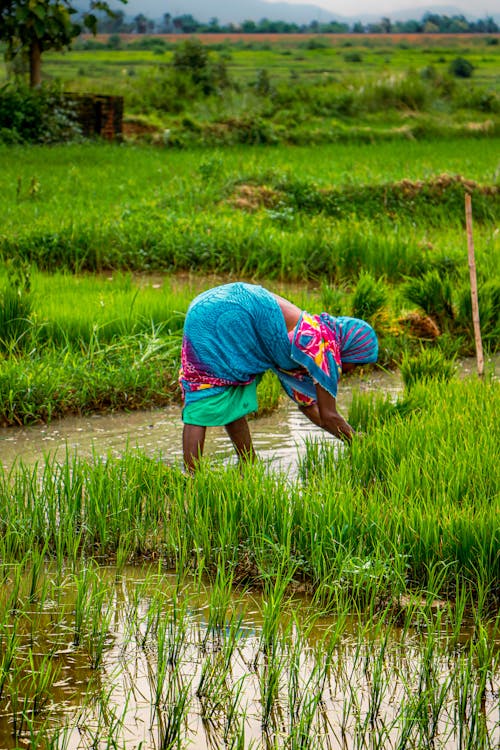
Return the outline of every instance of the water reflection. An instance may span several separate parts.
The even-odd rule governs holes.
[[[382,629],[375,620],[369,628],[354,616],[313,614],[306,599],[298,596],[280,604],[278,627],[271,627],[274,616],[267,601],[256,592],[233,591],[221,601],[219,593],[201,581],[179,580],[176,575],[159,571],[157,566],[62,569],[48,565],[33,597],[26,599],[32,583],[28,570],[20,588],[19,607],[4,623],[5,633],[16,633],[17,648],[0,701],[0,748],[38,747],[69,750],[189,747],[199,750],[214,748],[268,748],[312,747],[322,750],[352,750],[359,748],[429,747],[435,750],[499,746],[498,701],[498,670],[493,660],[482,699],[478,700],[482,670],[468,657],[472,631],[453,636],[453,608],[437,617],[422,609],[422,623],[402,629],[387,620]],[[32,713],[33,702],[40,693],[40,676],[45,658],[59,671],[43,685],[46,702],[40,713]],[[16,711],[33,720],[18,731],[13,725]],[[479,743],[478,725],[482,727],[484,743]],[[98,664],[94,662],[100,645],[102,649]],[[56,739],[57,726],[62,727],[60,741]],[[297,734],[305,743],[294,743]]]

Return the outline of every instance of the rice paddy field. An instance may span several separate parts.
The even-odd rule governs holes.
[[[137,92],[158,64],[170,65],[173,47],[149,51],[74,49],[66,55],[47,55],[46,74],[64,79],[64,86],[130,95],[127,118],[154,126],[154,138],[55,145],[0,144],[0,646],[0,748],[159,750],[220,748],[282,750],[494,750],[500,745],[500,549],[498,353],[500,297],[498,112],[478,109],[430,106],[424,117],[440,119],[447,127],[399,133],[403,109],[365,110],[362,136],[348,118],[333,126],[329,107],[302,122],[300,139],[291,124],[275,143],[211,138],[214,102],[199,99],[181,113],[145,107]],[[154,455],[131,444],[117,452],[77,453],[71,442],[55,455],[42,442],[29,460],[1,450],[22,431],[71,416],[77,434],[79,416],[155,409],[181,420],[177,379],[183,321],[189,302],[199,291],[236,278],[261,283],[308,310],[357,315],[371,321],[380,339],[380,369],[399,372],[401,387],[390,391],[382,372],[378,393],[362,387],[372,370],[346,381],[352,395],[343,413],[359,434],[350,448],[321,433],[307,439],[289,472],[270,460],[239,467],[208,455],[190,477],[167,447]],[[246,85],[262,67],[285,93],[292,75],[315,87],[329,69],[335,88],[357,63],[367,78],[423,67],[422,59],[443,69],[456,54],[474,59],[476,86],[498,96],[498,51],[484,39],[448,39],[415,48],[411,40],[351,46],[341,39],[332,44],[227,45],[229,72],[242,86],[220,108],[253,107],[257,99]],[[486,372],[482,379],[460,362],[474,354],[464,201],[470,193]],[[250,428],[257,436],[263,413],[285,420],[282,397],[272,376],[259,385],[259,411]],[[422,119],[405,107],[406,122]]]

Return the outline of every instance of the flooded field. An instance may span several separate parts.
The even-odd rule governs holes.
[[[474,622],[463,619],[457,632],[456,612],[444,602],[402,601],[398,624],[387,611],[367,627],[358,617],[341,612],[334,617],[322,613],[301,595],[285,595],[274,587],[267,590],[231,592],[221,578],[212,586],[160,572],[158,566],[99,568],[93,564],[74,570],[47,566],[38,576],[33,589],[32,567],[19,585],[18,612],[13,623],[2,625],[3,667],[10,657],[10,672],[0,671],[0,747],[5,748],[161,748],[323,748],[343,750],[358,748],[496,748],[500,741],[498,706],[499,674],[484,667],[473,648]],[[483,634],[483,650],[498,663],[499,632]]]
[[[261,463],[241,472],[225,465],[235,461],[224,430],[210,429],[206,453],[220,461],[191,478],[181,472],[181,415],[178,406],[156,411],[65,419],[46,426],[6,429],[0,433],[0,456],[3,468],[0,502],[0,749],[37,748],[44,750],[258,750],[496,750],[500,745],[500,616],[498,612],[498,457],[490,447],[496,424],[497,383],[470,378],[463,382],[428,384],[408,401],[410,411],[391,423],[374,423],[375,437],[346,452],[328,438],[312,448],[310,442],[322,436],[290,403],[250,424]],[[398,374],[378,371],[342,380],[338,406],[346,415],[354,392],[382,393],[395,401],[403,389]],[[467,362],[461,372],[470,374],[475,364]],[[307,455],[320,458],[318,469]]]

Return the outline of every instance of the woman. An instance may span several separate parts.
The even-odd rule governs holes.
[[[311,315],[290,302],[256,285],[238,282],[220,286],[200,294],[190,305],[185,321],[181,360],[180,382],[184,398],[183,421],[183,453],[186,470],[192,471],[202,454],[207,426],[224,425],[240,459],[245,460],[254,455],[246,414],[257,410],[256,386],[261,375],[269,369],[275,372],[286,392],[313,423],[347,442],[351,442],[354,431],[336,409],[337,385],[341,372],[350,372],[357,364],[376,362],[378,351],[377,337],[371,326],[361,320],[345,317],[334,318],[326,313]]]

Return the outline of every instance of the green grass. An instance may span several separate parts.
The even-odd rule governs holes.
[[[48,162],[44,148],[2,148],[3,171],[0,180],[5,209],[0,251],[5,259],[11,256],[32,260],[47,270],[63,267],[79,270],[129,269],[139,271],[166,270],[195,270],[251,276],[297,279],[324,277],[338,280],[358,272],[361,264],[376,275],[399,279],[435,257],[457,259],[462,255],[463,185],[453,182],[440,194],[425,186],[443,173],[459,174],[482,185],[496,186],[498,175],[482,140],[443,142],[438,151],[433,144],[350,146],[337,147],[211,150],[179,152],[143,147],[92,145],[50,148]],[[498,193],[472,192],[477,254],[487,264],[496,265],[497,239],[493,229],[498,212]],[[263,187],[275,191],[272,207],[240,201],[241,184],[258,191]],[[391,185],[403,178],[425,182],[421,193],[405,195],[404,190]]]
[[[283,37],[279,43],[268,44],[265,48],[245,48],[240,44],[225,44],[225,52],[229,53],[228,66],[230,76],[240,83],[255,80],[255,71],[266,68],[274,82],[287,81],[292,73],[312,80],[320,78],[325,72],[331,75],[349,75],[365,73],[374,76],[387,71],[403,71],[421,68],[432,63],[440,72],[445,72],[451,60],[456,56],[466,57],[476,67],[476,74],[488,80],[494,85],[498,66],[498,51],[481,37],[464,39],[458,36],[453,39],[432,40],[428,37],[415,42],[402,44],[392,40],[371,38],[367,39],[338,36],[327,40],[323,47],[308,50],[308,42],[293,42]],[[124,71],[153,68],[159,65],[171,65],[173,53],[173,47],[158,55],[150,50],[125,49],[117,50],[95,49],[91,50],[75,49],[64,54],[50,53],[45,55],[46,76],[78,79],[83,69],[87,76],[94,70],[107,79],[110,87],[123,86]],[[356,52],[361,56],[361,63],[351,63],[346,54]],[[218,49],[211,54],[218,55]]]

